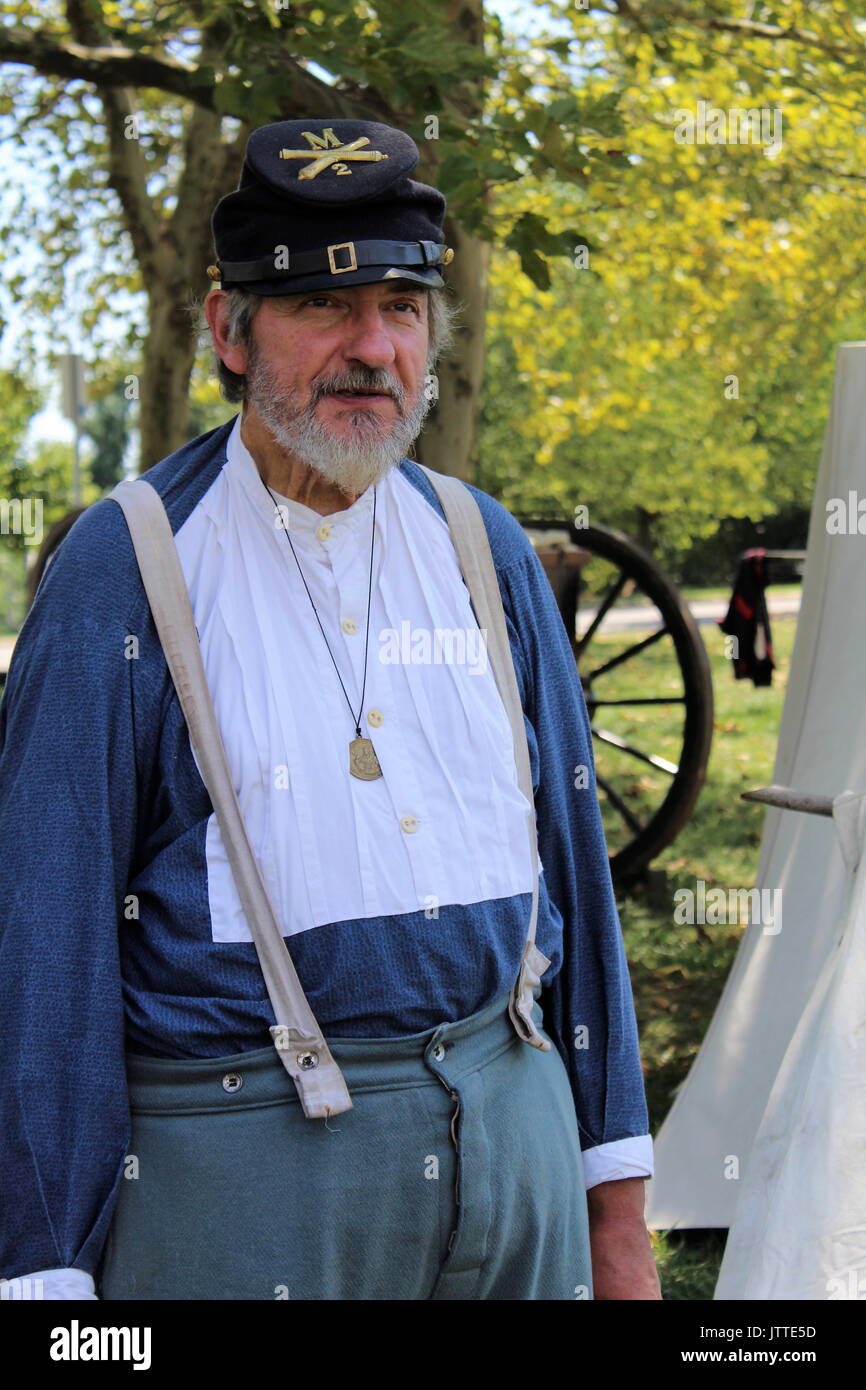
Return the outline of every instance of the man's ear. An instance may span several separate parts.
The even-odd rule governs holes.
[[[239,375],[245,374],[247,367],[247,350],[240,345],[228,343],[227,336],[229,298],[226,292],[215,287],[209,293],[204,303],[204,311],[212,336],[214,348],[218,356],[229,370]]]

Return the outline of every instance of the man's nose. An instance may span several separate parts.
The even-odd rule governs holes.
[[[346,359],[358,360],[371,367],[385,367],[391,365],[395,359],[394,346],[378,308],[372,307],[355,313],[348,325],[343,345],[343,354]]]

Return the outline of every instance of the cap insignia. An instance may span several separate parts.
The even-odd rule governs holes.
[[[310,150],[280,149],[279,159],[310,158],[311,153],[317,149],[324,152],[298,171],[298,179],[312,179],[325,169],[330,168],[338,175],[349,175],[352,171],[345,161],[377,162],[390,156],[378,150],[364,150],[360,147],[370,144],[368,137],[361,137],[347,144],[341,144],[331,128],[325,128],[321,136],[306,131],[301,132],[310,143]]]

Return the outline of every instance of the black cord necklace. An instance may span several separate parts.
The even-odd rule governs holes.
[[[361,735],[360,719],[363,708],[366,683],[369,643],[369,633],[376,509],[376,489],[373,487],[373,513],[367,609],[364,670],[360,706],[356,717],[317,610],[290,538],[280,506],[270,489],[262,477],[263,485],[273,501],[324,640],[349,708],[355,728],[356,736],[349,744],[349,773],[362,780],[375,780],[383,775],[371,740]]]

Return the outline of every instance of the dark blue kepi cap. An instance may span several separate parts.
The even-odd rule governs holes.
[[[207,273],[224,288],[239,286],[261,295],[276,295],[401,278],[432,286],[445,283],[437,267],[448,264],[455,253],[442,242],[446,199],[437,189],[409,177],[420,159],[418,147],[409,135],[385,124],[357,120],[310,118],[269,124],[253,131],[248,140],[239,187],[219,201],[211,220],[217,263]]]

